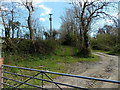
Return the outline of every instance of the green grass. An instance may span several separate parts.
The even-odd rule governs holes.
[[[106,51],[100,50],[92,50],[92,52],[99,52],[108,54],[110,51]]]
[[[120,53],[120,52],[113,52],[111,51],[106,54],[114,55],[118,55],[119,57]]]
[[[81,58],[75,57],[73,51],[74,53],[74,48],[67,46],[59,46],[55,51],[53,54],[47,56],[35,55],[30,55],[18,54],[14,54],[14,55],[9,53],[5,53],[4,55],[5,59],[4,63],[8,65],[18,66],[23,67],[32,68],[42,70],[46,70],[55,72],[66,73],[66,65],[71,63],[82,62],[87,62],[96,61],[98,60],[98,56],[92,55],[91,57],[87,58]],[[32,75],[32,76],[36,74],[36,72],[27,71],[23,70],[6,68],[6,70],[11,72],[18,73],[26,75]],[[18,78],[21,82],[22,81],[26,78],[21,78],[16,76],[15,78],[14,76],[7,74],[5,74],[5,76],[16,79],[17,80]],[[33,84],[39,84],[39,85],[42,83],[38,83],[41,81],[35,80],[30,80],[29,82]],[[50,77],[54,78],[58,76],[55,75],[50,75]],[[7,82],[14,84],[17,84],[8,80]],[[40,78],[42,76],[40,75],[38,76],[36,76]],[[27,86],[22,85],[22,88]]]
[[[100,52],[105,53],[111,55],[120,55],[120,53],[116,53],[116,52],[109,51],[97,50],[92,50],[92,52]]]

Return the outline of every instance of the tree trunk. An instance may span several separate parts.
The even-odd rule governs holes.
[[[84,34],[84,51],[85,57],[88,57],[90,55],[89,42],[89,38],[88,33],[85,29]]]
[[[83,41],[82,29],[80,27],[80,43],[82,47]]]
[[[14,38],[14,24],[13,26],[14,22],[13,24],[14,20],[13,22],[14,18],[13,13],[13,8],[11,12],[12,16],[12,38]]]
[[[20,30],[18,28],[17,34],[17,38],[19,38],[20,34]]]
[[[12,26],[12,38],[14,38],[14,30]]]
[[[8,36],[8,32],[6,27],[5,29],[5,38],[9,37]]]
[[[29,12],[28,21],[28,26],[30,33],[30,39],[33,40],[33,32],[31,20],[32,12]]]
[[[84,44],[85,48],[88,48],[89,46],[88,36],[87,32],[84,32]]]

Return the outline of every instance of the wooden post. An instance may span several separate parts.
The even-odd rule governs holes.
[[[0,90],[3,88],[3,83],[2,85],[3,81],[3,77],[2,79],[3,75],[3,72],[2,74],[3,67],[2,67],[4,60],[4,58],[2,58],[2,43],[5,41],[1,39],[3,38],[0,38]]]
[[[3,77],[2,79],[3,76],[3,72],[2,74],[3,69],[2,64],[3,66],[4,58],[0,58],[0,90],[3,88],[3,83],[2,85],[3,81]]]

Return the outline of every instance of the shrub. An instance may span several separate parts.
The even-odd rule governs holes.
[[[5,40],[5,42],[3,44],[3,50],[9,52],[15,52],[17,49],[17,45],[18,39],[12,39],[8,38],[3,40]]]
[[[39,54],[44,55],[52,53],[56,48],[58,45],[57,41],[53,40],[55,39],[42,40],[38,40],[40,39],[36,40],[32,41],[32,40],[25,39],[21,39],[17,40],[17,38],[15,41],[15,39],[10,43],[9,41],[5,47],[4,45],[4,48],[5,52],[7,47],[8,50],[6,51],[9,51],[15,53],[16,50],[17,53],[32,54]]]
[[[21,40],[18,45],[17,48],[18,50],[16,51],[23,53],[27,53],[25,54],[30,53],[34,53],[34,51],[33,42],[31,40],[23,39],[25,40]]]
[[[73,35],[75,34],[71,33],[70,34],[66,34],[64,38],[62,39],[62,43],[63,45],[76,46],[77,42],[77,37]]]
[[[112,46],[111,45],[107,45],[110,43],[109,42],[103,39],[101,40],[100,38],[100,40],[96,38],[92,38],[90,41],[91,48],[94,50],[103,50],[107,51],[111,50]]]
[[[116,53],[120,54],[120,45],[118,45],[114,47],[113,48],[110,52],[110,54],[115,54]]]
[[[53,51],[57,48],[58,44],[59,43],[55,40],[53,39],[49,39],[44,42],[48,45],[47,48],[48,50]]]
[[[85,48],[84,46],[80,49],[79,50],[77,54],[78,57],[90,57],[91,56],[91,52],[90,48]]]
[[[42,40],[38,40],[34,42],[35,52],[41,54],[45,55],[48,54],[52,53],[56,48],[58,44],[54,39],[49,39],[44,41]]]

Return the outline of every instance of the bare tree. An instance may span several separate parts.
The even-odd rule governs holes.
[[[14,17],[16,5],[14,2],[11,2],[11,5],[12,9],[10,10],[11,16],[11,24],[12,34],[12,38],[14,38],[15,30],[15,29],[14,25],[15,27],[14,22],[15,17]]]
[[[89,56],[90,52],[89,54],[89,37],[88,33],[89,33],[91,27],[91,23],[97,18],[108,16],[110,17],[110,15],[106,13],[105,8],[111,3],[107,2],[103,2],[100,0],[74,0],[72,3],[75,15],[76,15],[75,17],[79,19],[80,29],[82,37],[82,42],[83,40],[82,45],[82,49],[85,49],[81,51],[84,51],[80,53],[82,53],[87,56]]]
[[[32,24],[32,15],[34,11],[33,2],[33,0],[21,0],[23,5],[25,6],[28,11],[29,14],[27,22],[28,23],[28,27],[30,32],[30,39],[33,40],[34,38]]]
[[[75,29],[74,31],[75,27],[74,29],[75,20],[74,16],[75,18],[75,16],[72,10],[73,9],[66,9],[66,11],[63,17],[62,15],[61,18],[62,22],[61,29],[63,29],[69,34],[71,32],[73,32],[74,33]]]
[[[2,22],[5,32],[5,36],[6,38],[10,38],[10,29],[9,20],[8,13],[9,15],[8,11],[3,4],[1,4],[0,11],[1,22]]]
[[[45,28],[44,27],[40,21],[39,22],[39,18],[33,18],[35,19],[31,21],[34,22],[32,24],[34,31],[33,30],[34,34],[34,38],[37,39],[35,38],[43,39],[44,32],[43,34],[43,32]]]
[[[17,10],[16,7],[17,5],[18,4],[12,1],[11,2],[7,3],[9,2],[3,2],[1,6],[1,16],[0,14],[2,22],[2,23],[4,27],[5,35],[5,37],[10,38],[10,35],[13,39],[14,38],[16,27],[20,26],[18,25],[18,21],[16,21],[17,19],[16,20],[16,15],[18,15],[18,13],[16,14]]]

